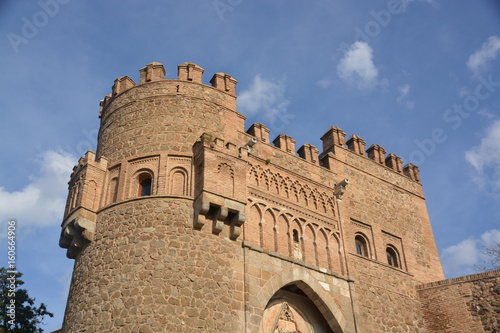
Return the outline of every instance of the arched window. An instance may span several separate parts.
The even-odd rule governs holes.
[[[388,265],[398,268],[400,268],[398,255],[396,250],[390,246],[389,245],[386,249],[386,252]]]
[[[356,253],[359,255],[366,256],[364,257],[369,257],[368,250],[367,242],[365,238],[363,236],[359,235],[358,234],[355,238]]]
[[[152,179],[150,174],[148,173],[144,173],[140,175],[139,176],[139,181],[138,196],[147,196],[151,195],[152,185]]]
[[[299,242],[299,235],[297,230],[295,229],[293,229],[293,241],[297,243]]]

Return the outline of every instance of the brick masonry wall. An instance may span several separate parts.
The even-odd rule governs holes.
[[[371,258],[387,264],[386,249],[389,245],[397,249],[402,268],[412,274],[416,280],[422,283],[443,279],[444,277],[433,235],[422,191],[421,185],[387,168],[382,167],[366,157],[358,156],[345,149],[338,150],[333,166],[333,170],[338,172],[339,178],[348,178],[350,182],[342,201],[342,217],[344,221],[345,231],[346,251],[356,253],[354,238],[357,231],[367,237],[370,256]]]
[[[413,274],[416,280],[422,283],[443,279],[444,277],[426,207],[421,185],[401,172],[399,173],[368,158],[343,147],[336,146],[327,168],[298,157],[292,153],[260,141],[250,153],[261,161],[270,161],[269,165],[261,163],[262,172],[257,172],[249,178],[249,186],[255,185],[260,188],[268,186],[267,191],[283,196],[284,187],[278,181],[276,186],[269,178],[278,174],[283,178],[289,177],[302,183],[302,187],[309,188],[305,192],[306,199],[295,203],[301,208],[311,209],[311,194],[315,189],[320,193],[325,192],[331,195],[335,185],[347,177],[350,182],[342,199],[341,210],[331,220],[343,220],[343,236],[347,252],[355,252],[354,237],[357,232],[363,232],[369,241],[370,258],[386,263],[386,247],[392,245],[398,252],[403,269]],[[364,230],[359,226],[364,224]],[[356,224],[350,222],[361,222]]]
[[[361,318],[360,327],[360,332],[426,332],[418,297],[415,290],[416,283],[412,275],[402,271],[367,258],[353,254],[350,257],[350,275],[355,276],[357,281],[354,283],[355,293],[354,298],[359,309],[359,314]]]
[[[500,332],[500,271],[492,271],[490,272],[482,273],[425,284],[418,286],[418,293],[421,300],[424,317],[429,333],[447,333],[455,332],[459,333]]]
[[[248,182],[250,202],[248,206],[244,237],[249,242],[294,258],[292,235],[292,228],[299,230],[299,245],[303,261],[307,264],[328,268],[339,274],[346,274],[343,251],[346,251],[350,276],[357,280],[353,283],[355,307],[359,309],[358,328],[359,332],[426,332],[419,301],[415,288],[419,281],[432,281],[444,277],[435,245],[420,185],[402,174],[398,174],[346,149],[337,149],[336,160],[326,169],[313,164],[275,147],[259,144],[251,154],[260,159],[251,159]],[[314,193],[325,193],[332,196],[334,185],[344,178],[348,178],[350,182],[340,204],[324,210],[321,204],[315,203]],[[368,237],[369,259],[355,254],[354,237],[360,231]],[[399,269],[387,265],[386,246],[391,245],[398,250]],[[328,230],[327,249],[330,253],[325,253],[321,235],[321,230]],[[301,188],[306,188],[303,199]],[[306,226],[312,226],[310,234]],[[323,257],[327,261],[314,260]],[[286,183],[290,178],[293,186]]]

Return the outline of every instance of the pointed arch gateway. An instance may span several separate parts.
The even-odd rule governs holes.
[[[328,287],[329,291],[325,290],[325,283],[317,281],[312,275],[303,271],[299,274],[301,279],[297,279],[297,273],[292,269],[276,275],[263,286],[257,297],[260,300],[266,299],[267,303],[261,304],[263,311],[259,333],[293,332],[310,333],[316,332],[335,333],[354,332],[352,325],[353,315],[352,308],[342,307],[336,304],[350,304],[349,298],[343,299],[341,290],[334,290],[340,287],[332,285]],[[332,291],[337,295],[333,300],[330,291]],[[276,290],[276,286],[281,286]]]
[[[267,305],[263,315],[262,324],[262,333],[268,333],[332,333],[334,332],[317,307],[296,284],[290,284],[279,289],[273,296]]]

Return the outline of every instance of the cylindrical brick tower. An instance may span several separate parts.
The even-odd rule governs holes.
[[[195,165],[193,150],[194,143],[214,145],[217,137],[224,137],[229,148],[241,146],[246,137],[239,138],[244,131],[244,117],[236,111],[235,79],[225,73],[216,73],[210,81],[212,86],[202,84],[203,69],[192,63],[184,63],[178,66],[178,80],[164,79],[165,71],[162,64],[154,62],[141,69],[140,81],[138,85],[127,76],[116,79],[111,93],[101,103],[100,117],[101,122],[96,153],[89,151],[74,169],[69,185],[69,193],[60,243],[75,262],[62,332],[97,332],[120,331],[126,332],[221,331],[241,331],[243,312],[243,287],[236,285],[233,275],[242,267],[242,248],[228,238],[216,236],[208,227],[206,232],[193,226],[193,200],[204,195],[195,188],[195,182],[202,182],[204,162],[202,157]],[[245,205],[236,198],[229,213],[234,218]],[[210,214],[216,213],[223,205],[212,207]]]

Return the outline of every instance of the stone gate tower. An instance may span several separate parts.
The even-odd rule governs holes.
[[[245,117],[236,110],[236,80],[227,74],[217,73],[210,79],[211,87],[202,83],[204,69],[192,63],[178,65],[178,79],[165,79],[164,65],[154,62],[141,69],[139,85],[127,76],[116,79],[112,91],[101,103],[97,152],[88,151],[74,168],[69,185],[69,194],[63,221],[60,245],[75,262],[62,332],[289,332],[425,332],[425,326],[416,285],[444,278],[426,209],[417,167],[409,164],[403,167],[402,160],[375,143],[365,150],[365,142],[357,134],[349,137],[338,127],[330,127],[322,136],[322,152],[307,142],[295,151],[295,139],[280,133],[271,143],[268,128],[256,122],[245,131]]]

